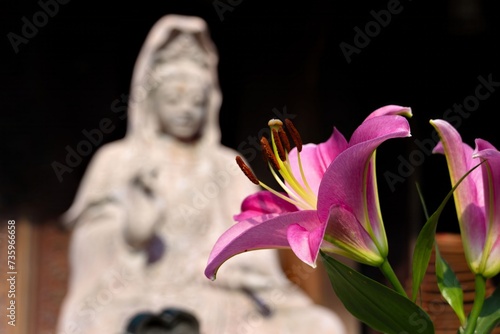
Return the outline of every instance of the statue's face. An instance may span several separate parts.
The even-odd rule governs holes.
[[[196,139],[200,133],[206,119],[208,99],[206,87],[203,80],[193,75],[183,74],[179,74],[165,80],[154,92],[154,107],[159,118],[161,131],[178,139],[184,141],[191,141]]]

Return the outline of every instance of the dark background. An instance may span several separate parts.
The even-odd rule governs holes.
[[[392,256],[398,261],[404,258],[407,244],[424,221],[415,185],[419,181],[429,210],[436,209],[450,187],[444,157],[427,155],[403,181],[389,187],[383,176],[387,171],[397,174],[401,161],[409,161],[412,152],[420,150],[414,141],[431,138],[430,118],[442,118],[446,110],[475,94],[479,76],[500,82],[499,60],[500,16],[494,2],[477,0],[419,1],[402,0],[397,8],[401,10],[348,62],[339,45],[344,42],[354,46],[356,27],[364,31],[366,24],[374,20],[373,12],[384,10],[395,1],[232,1],[231,9],[219,16],[212,1],[107,1],[103,3],[74,0],[59,5],[57,11],[16,53],[8,37],[10,32],[22,36],[23,17],[30,21],[42,8],[37,1],[3,1],[1,7],[0,172],[0,212],[5,215],[26,217],[36,223],[55,219],[69,207],[92,154],[103,144],[124,137],[127,122],[112,111],[112,103],[128,92],[134,64],[140,48],[150,28],[161,16],[171,13],[202,16],[207,22],[220,55],[219,76],[224,99],[220,115],[223,144],[236,149],[253,148],[248,136],[256,136],[274,114],[273,109],[288,111],[306,142],[326,141],[334,125],[347,137],[372,110],[387,104],[398,104],[412,107],[414,116],[411,120],[413,138],[384,143],[379,149],[378,166],[381,203],[390,241],[396,249]],[[500,147],[497,118],[500,101],[500,92],[494,92],[475,109],[459,128],[464,140],[472,145],[475,137],[481,137]],[[86,139],[81,131],[97,129],[102,118],[110,118],[115,128],[69,173],[64,173],[60,182],[51,164],[56,161],[64,164],[68,146],[75,149],[79,142]],[[452,202],[438,228],[444,231],[457,231]],[[250,163],[262,180],[268,178],[260,159],[251,159]]]

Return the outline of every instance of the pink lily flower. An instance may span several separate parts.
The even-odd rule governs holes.
[[[242,202],[242,212],[234,217],[237,222],[218,239],[209,257],[205,273],[208,278],[215,279],[217,269],[232,256],[246,251],[269,248],[291,248],[300,260],[315,268],[319,250],[341,254],[362,263],[379,267],[386,259],[389,250],[379,206],[375,173],[375,152],[377,147],[390,138],[410,137],[409,123],[404,116],[412,117],[410,108],[391,105],[373,111],[355,131],[349,141],[335,128],[327,141],[318,145],[308,144],[303,146],[298,133],[289,120],[285,120],[288,131],[296,146],[292,151],[280,120],[270,120],[272,146],[264,137],[261,142],[272,173],[285,192],[279,192],[260,182],[238,156],[237,161],[250,180],[266,189],[248,197]]]
[[[500,152],[490,143],[481,139],[475,139],[475,150],[463,142],[461,136],[453,126],[444,120],[431,120],[430,122],[436,129],[441,139],[432,152],[446,155],[452,186],[469,170],[483,160],[486,160],[483,164],[464,179],[454,192],[454,200],[467,262],[472,272],[488,277],[494,276],[500,272]]]

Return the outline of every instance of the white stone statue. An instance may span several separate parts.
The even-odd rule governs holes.
[[[336,314],[315,304],[283,275],[277,253],[271,250],[253,252],[233,258],[221,268],[216,281],[210,281],[203,274],[210,251],[218,237],[230,226],[243,198],[258,190],[241,172],[235,162],[237,152],[221,145],[218,120],[221,97],[217,76],[218,56],[204,21],[196,17],[168,15],[159,20],[151,30],[140,52],[134,69],[128,113],[129,121],[126,137],[99,148],[90,164],[72,205],[61,219],[71,229],[70,254],[70,277],[68,291],[61,309],[57,334],[103,334],[126,333],[127,324],[134,315],[141,312],[159,313],[166,308],[182,309],[194,315],[199,321],[201,334],[290,333],[320,333],[345,334],[343,324]]]

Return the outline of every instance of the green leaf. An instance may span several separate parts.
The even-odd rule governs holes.
[[[492,295],[486,299],[483,305],[481,312],[477,321],[475,333],[491,333],[497,324],[498,325],[500,322],[500,287],[497,287]]]
[[[441,256],[437,244],[435,248],[436,261],[435,265],[436,271],[437,283],[441,294],[456,313],[462,326],[465,324],[466,320],[463,304],[463,291],[461,285],[452,269],[448,264]]]
[[[422,206],[426,220],[430,218],[429,217],[426,205],[421,191],[420,192],[420,187],[418,181],[416,184],[417,191],[419,195],[420,201],[421,199]]]
[[[471,168],[464,176],[463,175],[448,193],[436,211],[430,216],[420,232],[417,238],[413,254],[412,273],[413,271],[412,286],[412,300],[416,301],[419,289],[425,275],[425,273],[429,263],[435,238],[436,229],[440,215],[452,194],[462,181],[466,177],[484,161]]]
[[[333,289],[348,311],[354,316],[375,330],[383,333],[392,334],[407,334],[411,333],[428,334],[434,334],[434,327],[432,322],[427,313],[410,300],[386,286],[367,277],[327,255],[321,251],[321,256],[330,279]]]

